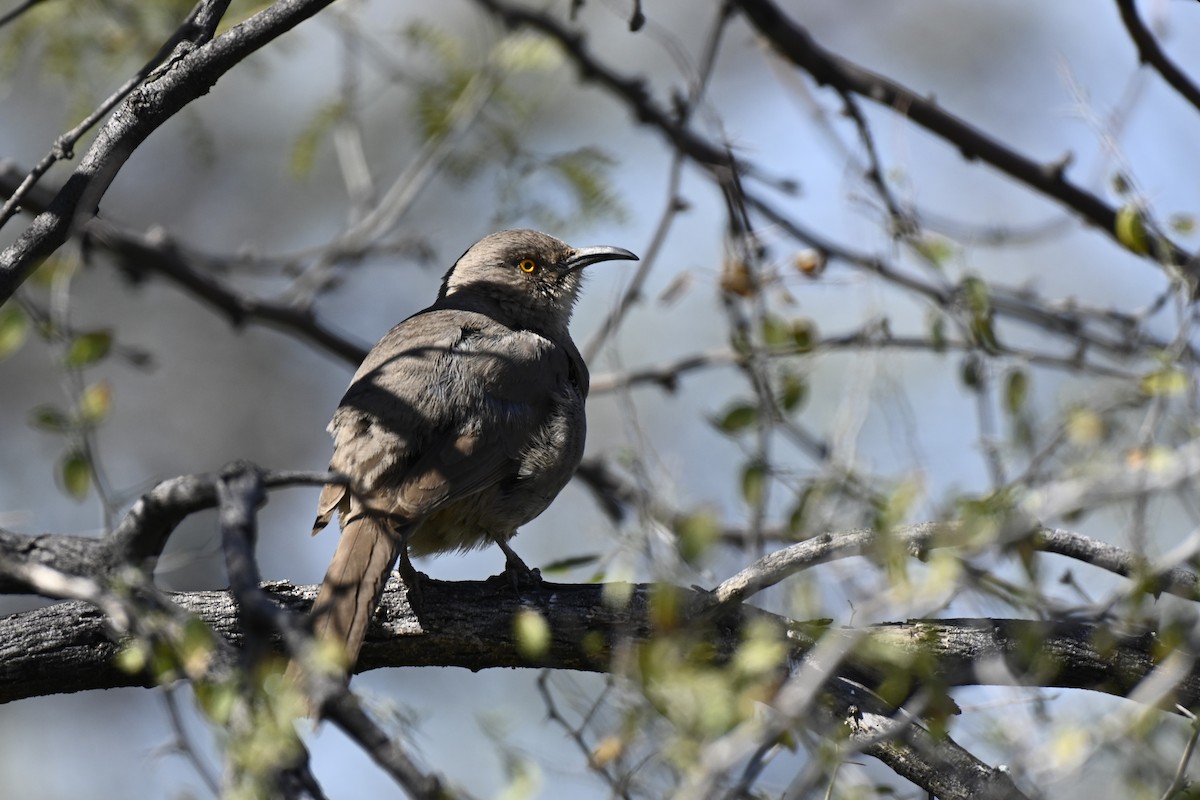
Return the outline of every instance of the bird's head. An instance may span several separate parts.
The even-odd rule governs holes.
[[[613,260],[637,260],[637,256],[625,249],[610,246],[575,248],[549,235],[528,229],[499,231],[484,237],[465,252],[445,275],[438,301],[475,305],[476,301],[496,305],[510,323],[536,330],[565,329],[582,283],[583,268],[599,262]]]

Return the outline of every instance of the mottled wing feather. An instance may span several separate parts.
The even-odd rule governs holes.
[[[318,508],[312,531],[314,536],[328,525],[335,511],[339,511],[344,514],[348,506],[349,494],[346,486],[337,484],[326,484],[322,489],[318,502]]]
[[[502,329],[484,315],[469,315],[465,325],[461,311],[445,317],[434,311],[411,318],[392,330],[364,361],[346,394],[331,429],[336,440],[332,469],[358,476],[366,485],[357,488],[376,494],[367,505],[401,518],[417,519],[515,474],[517,459],[549,415],[553,398],[570,367],[566,353],[535,334]],[[445,384],[430,384],[433,375],[440,376]],[[329,512],[341,502],[330,497]]]

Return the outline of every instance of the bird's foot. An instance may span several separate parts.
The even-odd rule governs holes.
[[[510,589],[515,593],[519,594],[526,591],[540,588],[544,582],[540,570],[535,568],[531,569],[523,565],[519,566],[509,561],[503,572],[485,579],[487,584],[498,584]]]
[[[505,570],[505,575],[513,591],[519,593],[523,589],[536,589],[541,587],[544,582],[540,570],[536,568],[530,568],[523,563],[507,562]]]
[[[543,579],[539,570],[528,567],[524,562],[508,545],[506,541],[497,539],[497,543],[506,555],[506,564],[504,573],[494,578],[505,580],[515,593],[520,593],[522,589],[536,589],[542,585]]]

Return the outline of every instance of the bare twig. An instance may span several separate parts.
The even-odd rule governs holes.
[[[10,23],[45,0],[25,0],[8,12],[0,16],[0,28]]]
[[[710,350],[693,353],[662,364],[597,375],[592,379],[591,390],[593,394],[602,394],[640,385],[651,385],[669,391],[676,391],[681,378],[690,373],[713,368],[735,366],[746,356],[729,348],[715,348]],[[802,350],[794,348],[774,348],[764,352],[774,358],[805,356],[829,352],[864,350],[901,350],[931,352],[971,352],[976,346],[971,343],[954,339],[936,342],[920,336],[902,336],[878,332],[876,325],[871,329],[842,335],[823,337]],[[1133,381],[1142,376],[1131,371],[1099,363],[1018,348],[1000,347],[999,354],[1019,362],[1072,372],[1083,372],[1102,377]]]
[[[558,725],[574,743],[578,751],[589,761],[590,769],[600,775],[609,786],[614,796],[627,800],[632,800],[626,778],[615,776],[606,764],[596,762],[593,751],[588,745],[584,737],[583,732],[586,721],[577,726],[571,725],[561,712],[549,685],[550,670],[544,670],[539,674],[536,684],[539,694],[542,698],[548,720]]]
[[[1200,111],[1200,87],[1174,62],[1165,54],[1151,30],[1140,18],[1134,0],[1116,0],[1117,5],[1123,22],[1138,51],[1138,57],[1143,64],[1149,64],[1167,83],[1196,109]]]
[[[1200,736],[1200,720],[1189,710],[1177,705],[1178,710],[1190,719],[1191,725],[1191,731],[1181,756],[1175,775],[1161,797],[1161,800],[1169,800],[1192,784],[1188,777],[1188,767]]]
[[[667,181],[667,200],[654,232],[634,275],[616,305],[581,349],[584,359],[589,361],[620,326],[632,305],[641,299],[643,287],[658,259],[659,253],[675,220],[685,206],[678,193],[682,182],[685,155],[677,150],[673,153]],[[709,32],[696,76],[690,83],[688,97],[677,107],[678,125],[685,125],[702,101],[716,61],[723,35],[729,23],[731,10],[728,2],[721,2]]]

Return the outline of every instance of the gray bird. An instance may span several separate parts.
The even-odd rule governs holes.
[[[520,526],[537,517],[566,485],[582,458],[586,429],[584,406],[589,387],[589,372],[569,334],[568,323],[581,286],[583,267],[607,260],[638,258],[618,247],[573,248],[549,235],[530,230],[507,230],[487,236],[468,249],[446,274],[435,304],[398,324],[371,350],[353,378],[328,428],[335,442],[330,468],[351,478],[351,486],[326,485],[321,494],[313,534],[325,527],[337,509],[343,532],[313,607],[314,633],[344,645],[350,666],[356,659],[387,579],[399,557],[401,574],[411,590],[417,589],[409,556],[468,550],[494,542],[504,551],[510,576],[529,572],[507,543]]]

